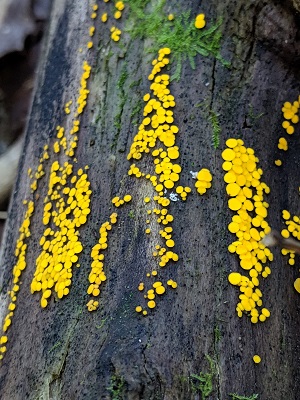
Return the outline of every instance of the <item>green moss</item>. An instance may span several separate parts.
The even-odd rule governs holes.
[[[136,80],[132,82],[131,83],[129,86],[130,89],[136,87],[140,86],[141,82],[142,82],[142,78],[138,79],[140,80]]]
[[[128,215],[130,218],[134,218],[135,217],[134,212],[134,210],[130,210],[128,214]]]
[[[254,108],[252,104],[249,104],[249,109],[248,116],[250,120],[250,121],[252,124],[262,117],[262,116],[266,114],[264,112],[256,114],[254,112]]]
[[[48,353],[52,352],[54,349],[60,346],[61,346],[62,343],[59,341],[53,345],[49,350]]]
[[[229,66],[228,62],[221,57],[220,52],[221,33],[220,28],[222,21],[220,20],[215,23],[210,24],[209,28],[197,29],[194,25],[194,18],[192,18],[189,11],[177,15],[173,21],[168,21],[166,12],[164,13],[165,0],[159,0],[156,5],[151,8],[148,1],[136,0],[124,0],[129,5],[131,17],[130,26],[127,30],[133,38],[138,38],[142,39],[147,38],[153,40],[153,51],[157,51],[160,47],[169,47],[172,51],[171,55],[176,66],[175,71],[171,78],[179,80],[181,75],[182,65],[184,61],[189,60],[192,69],[196,69],[195,58],[198,54],[204,56],[212,56],[219,60],[225,66]]]
[[[140,117],[142,109],[143,109],[143,102],[139,100],[133,108],[131,115],[133,125],[137,125],[138,121],[136,117]]]
[[[220,341],[221,335],[220,329],[218,325],[217,324],[214,328],[214,339],[215,343],[218,343]]]
[[[121,400],[124,398],[123,395],[124,386],[125,382],[124,378],[118,375],[113,375],[111,378],[109,386],[108,385],[107,389],[110,393],[111,397],[111,400]]]
[[[213,132],[212,133],[212,142],[214,149],[217,149],[219,147],[220,141],[220,136],[221,130],[218,118],[219,115],[217,114],[212,110],[211,109],[209,117],[209,121],[211,122]]]
[[[108,318],[108,317],[104,318],[100,321],[100,324],[95,326],[96,328],[97,329],[101,329],[104,325],[106,321]]]
[[[215,363],[213,359],[207,355],[206,354],[206,359],[208,360],[210,368],[210,372],[200,372],[199,375],[193,374],[191,374],[191,379],[192,391],[195,393],[201,393],[201,396],[202,400],[205,400],[213,391],[213,380],[216,373],[216,368]]]
[[[114,120],[114,125],[117,129],[117,131],[112,142],[111,148],[113,148],[116,146],[121,127],[121,120],[124,106],[128,98],[128,95],[126,90],[125,89],[125,84],[128,77],[127,65],[128,64],[124,63],[119,78],[117,82],[118,94],[119,103],[118,106],[119,112],[115,115]]]
[[[232,400],[253,400],[258,399],[258,394],[254,394],[249,396],[243,396],[236,394],[230,394],[230,395],[232,398]]]
[[[124,85],[128,77],[127,66],[127,65],[128,64],[124,63],[123,68],[122,68],[120,76],[117,82],[117,85],[118,89],[122,92],[124,92]]]

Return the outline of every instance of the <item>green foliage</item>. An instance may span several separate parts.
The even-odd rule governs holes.
[[[215,362],[214,362],[212,358],[207,355],[206,356],[210,366],[210,372],[205,373],[200,371],[199,375],[193,374],[191,374],[191,379],[192,377],[191,383],[193,392],[197,393],[201,392],[202,400],[204,400],[212,393],[213,389],[213,379],[216,372]]]
[[[151,9],[147,7],[150,2],[149,0],[125,0],[124,2],[128,4],[130,8],[130,14],[133,20],[131,22],[131,26],[128,30],[130,34],[133,38],[138,38],[142,39],[147,38],[155,39],[157,31],[161,29],[161,23],[167,21],[167,17],[163,15],[163,9],[165,4],[165,0],[159,0],[157,4]]]
[[[143,108],[143,103],[142,101],[138,101],[136,105],[134,106],[132,111],[131,116],[132,119],[137,116],[138,117],[139,117]],[[134,124],[132,125],[136,125],[137,123],[137,119],[134,119],[132,123]]]
[[[113,375],[111,378],[109,386],[107,388],[111,395],[111,400],[121,400],[125,397],[122,396],[122,394],[124,387],[125,382],[123,377],[122,377],[118,375]]]
[[[260,113],[259,113],[255,115],[253,105],[251,104],[249,104],[249,111],[248,115],[252,123],[253,123],[257,120],[261,118],[261,117],[266,114],[264,112]]]
[[[230,394],[230,395],[232,398],[232,400],[254,400],[258,399],[258,394],[254,394],[250,396],[241,396],[237,394]]]
[[[219,146],[220,142],[220,138],[221,128],[218,119],[218,114],[216,114],[212,109],[210,112],[209,121],[211,122],[213,131],[212,136],[212,142],[214,149],[217,149]]]
[[[127,67],[126,62],[123,67],[119,78],[117,82],[117,86],[120,91],[124,91],[123,86],[124,88],[124,84],[128,77]]]
[[[228,67],[229,63],[220,56],[220,49],[221,33],[220,28],[222,21],[220,20],[213,24],[207,29],[197,29],[194,24],[194,18],[191,18],[189,11],[177,15],[173,21],[168,21],[167,17],[164,13],[165,0],[159,0],[153,8],[149,8],[149,1],[139,0],[124,0],[129,5],[132,19],[130,26],[127,30],[132,37],[141,39],[145,38],[152,39],[154,43],[153,51],[157,51],[160,47],[169,47],[172,51],[171,55],[176,65],[175,72],[170,79],[180,80],[183,61],[189,60],[192,69],[195,69],[195,58],[198,54],[204,56],[212,56],[219,60],[223,65]]]
[[[134,210],[130,210],[128,214],[128,215],[130,218],[134,218],[135,217],[134,212]]]
[[[221,334],[219,326],[216,325],[214,328],[214,337],[215,343],[219,342],[221,338]]]

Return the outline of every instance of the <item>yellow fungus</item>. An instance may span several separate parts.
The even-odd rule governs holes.
[[[239,284],[241,281],[241,275],[238,273],[233,272],[229,274],[228,278],[229,282],[233,285],[239,285]]]
[[[297,278],[294,282],[294,287],[297,292],[300,293],[300,278]]]
[[[228,206],[231,210],[236,211],[240,209],[242,205],[242,204],[238,199],[234,198],[233,198],[228,200]]]
[[[230,196],[237,196],[241,189],[241,187],[236,183],[229,183],[226,187],[227,194]]]
[[[130,195],[125,195],[123,199],[124,199],[125,202],[130,202],[132,198],[132,196]]]
[[[41,301],[41,307],[44,308],[47,306],[48,302],[46,299],[47,298],[42,298]]]
[[[150,302],[149,300],[147,304],[149,308],[155,308],[156,304],[154,300],[150,300]]]
[[[175,246],[175,242],[171,239],[170,239],[166,241],[166,246],[170,247],[174,247]]]
[[[160,285],[162,286],[155,287],[157,288],[155,289],[156,293],[160,295],[166,292],[164,291],[166,290],[164,286]]]
[[[204,14],[200,14],[196,16],[195,22],[194,24],[197,29],[201,29],[205,27],[206,24],[205,20],[205,18]]]
[[[232,161],[235,157],[235,153],[232,149],[228,148],[229,149],[225,149],[222,153],[222,158],[226,161]]]

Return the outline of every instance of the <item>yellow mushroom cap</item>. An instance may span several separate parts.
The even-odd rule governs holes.
[[[233,272],[229,274],[228,278],[229,282],[233,285],[239,285],[241,281],[242,277],[241,274],[240,274],[236,272]]]
[[[132,196],[128,194],[129,195],[125,195],[123,199],[125,202],[130,202],[132,198]]]
[[[209,170],[204,168],[200,170],[197,175],[197,179],[202,181],[209,182],[212,180],[212,176]]]
[[[297,292],[300,293],[300,278],[297,278],[294,283],[294,287]]]
[[[232,198],[228,200],[228,206],[231,210],[235,211],[239,210],[242,206],[242,203],[236,198]]]
[[[175,242],[171,239],[170,239],[166,241],[166,246],[170,247],[174,247],[175,246]]]
[[[156,289],[156,293],[160,295],[164,293],[165,293],[166,290],[164,286],[160,285],[162,286],[157,287]]]
[[[254,363],[258,364],[259,363],[261,362],[261,357],[258,355],[254,355],[253,358]]]
[[[150,302],[149,300],[147,304],[149,308],[155,308],[156,304],[154,300],[150,300]]]
[[[226,143],[227,147],[232,148],[236,147],[238,144],[236,139],[232,138],[231,138],[227,140]]]
[[[264,316],[266,317],[270,317],[270,311],[268,309],[264,308],[261,310],[261,311]]]
[[[236,156],[235,157],[235,152],[231,149],[227,148],[229,149],[225,149],[222,153],[222,158],[226,161],[232,161]]]
[[[233,183],[229,183],[226,187],[226,191],[228,195],[234,197],[232,196],[237,196],[241,189],[241,188],[237,183],[231,182]]]

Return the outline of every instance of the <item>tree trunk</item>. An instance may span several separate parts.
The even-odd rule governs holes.
[[[151,154],[144,154],[141,161],[126,159],[143,118],[143,96],[151,91],[148,79],[156,53],[149,53],[148,49],[157,46],[153,38],[134,37],[130,34],[140,21],[132,22],[135,1],[126,1],[122,19],[113,21],[112,14],[106,24],[99,21],[103,12],[113,13],[113,4],[101,2],[96,20],[91,19],[91,5],[78,0],[56,0],[53,5],[51,21],[46,37],[16,185],[11,202],[1,257],[1,318],[5,319],[13,285],[12,271],[16,261],[15,248],[26,207],[21,204],[24,199],[33,200],[35,208],[30,224],[31,237],[25,239],[27,267],[22,273],[12,324],[7,331],[8,341],[0,369],[0,397],[4,400],[47,399],[169,399],[239,399],[231,393],[247,396],[258,394],[260,400],[295,400],[299,398],[299,295],[292,287],[297,274],[296,268],[287,267],[278,249],[273,250],[272,276],[261,282],[264,304],[272,313],[265,323],[252,324],[246,314],[239,320],[235,310],[239,293],[227,280],[230,271],[242,272],[237,255],[229,253],[227,247],[235,238],[226,228],[233,214],[228,208],[221,154],[229,137],[242,138],[246,146],[254,149],[264,173],[262,180],[270,186],[268,223],[278,230],[283,228],[280,215],[283,208],[298,212],[297,176],[299,143],[291,136],[289,151],[280,170],[273,164],[278,155],[277,142],[282,129],[281,108],[284,102],[296,100],[299,94],[299,16],[290,2],[213,0],[199,3],[189,0],[166,3],[163,13],[174,13],[176,20],[181,12],[190,11],[190,21],[199,13],[205,13],[207,29],[222,16],[221,55],[232,64],[227,69],[218,57],[196,55],[194,69],[184,61],[180,80],[171,82],[169,88],[175,98],[174,123],[180,128],[175,141],[180,150],[181,184],[193,188],[186,201],[171,201],[167,211],[173,215],[173,237],[179,260],[160,268],[157,259],[152,256],[156,244],[164,246],[158,230],[165,228],[146,210],[158,207],[154,202],[144,204],[145,196],[153,197],[156,193],[150,180],[127,175],[132,161],[143,170],[153,170]],[[31,294],[30,289],[41,247],[39,243],[44,231],[43,212],[51,166],[56,160],[73,162],[74,171],[89,165],[88,178],[91,183],[91,213],[79,231],[83,250],[79,258],[80,268],[73,267],[72,284],[68,295],[60,299],[53,293],[44,309],[40,305],[40,292]],[[76,159],[52,151],[57,125],[72,129],[72,114],[64,114],[65,104],[72,99],[75,106],[84,59],[92,68],[88,84],[89,94],[86,108],[81,116]],[[99,239],[99,228],[116,210],[119,219],[108,233],[108,247],[105,253],[104,271],[108,279],[100,285],[99,308],[89,313],[86,306],[91,298],[87,293],[92,260],[90,254]],[[44,145],[49,145],[50,160],[44,162],[45,176],[38,179],[38,188],[32,195],[27,170],[31,167],[35,173]],[[208,168],[213,176],[212,186],[202,197],[198,194],[190,171],[198,172],[201,168]],[[162,281],[167,289],[165,294],[156,296],[156,308],[147,309],[144,295],[155,281]],[[132,201],[116,209],[110,199],[130,193]],[[114,24],[123,31],[119,43],[111,41],[109,29]],[[217,149],[218,134],[213,138],[213,126],[220,122],[220,144]],[[146,317],[134,310],[139,304],[148,310]],[[179,287],[173,290],[165,283],[171,278]],[[261,364],[255,365],[252,358],[255,353],[261,356]],[[95,23],[95,37],[89,39],[88,30]],[[138,291],[139,282],[145,282],[146,292]],[[145,277],[153,270],[159,271],[157,277]],[[85,46],[90,39],[94,44],[90,50]],[[171,73],[175,72],[171,49]],[[147,6],[151,14],[155,0]],[[144,232],[150,225],[150,235]]]

